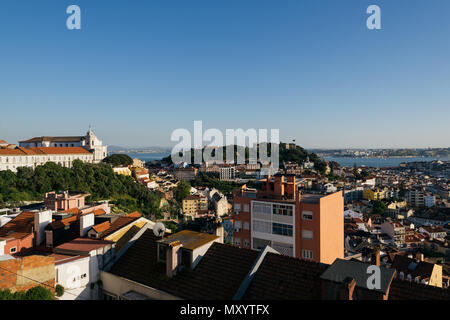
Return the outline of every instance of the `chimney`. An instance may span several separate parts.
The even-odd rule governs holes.
[[[286,192],[290,198],[295,198],[295,193],[296,179],[295,175],[288,175],[287,177],[287,181],[288,183],[286,187]]]
[[[424,260],[424,254],[420,252],[417,252],[416,257],[416,258],[419,262],[423,262]]]
[[[47,211],[43,211],[35,212],[34,217],[35,242],[36,246],[40,245],[45,239],[45,228],[52,220],[52,211],[50,210],[45,210]]]
[[[179,250],[182,248],[182,243],[179,241],[174,241],[168,245],[166,252],[166,275],[170,278],[171,278],[176,274],[179,262],[178,255]]]
[[[274,189],[275,195],[279,196],[283,196],[284,194],[284,175],[276,175],[275,178],[275,182]]]
[[[371,257],[371,264],[373,265],[380,266],[380,250],[377,248],[372,252]]]
[[[354,278],[348,277],[346,278],[345,278],[342,284],[341,290],[340,292],[341,300],[353,300],[353,293],[356,286],[356,282]]]
[[[91,213],[85,214],[80,216],[80,221],[79,219],[80,225],[80,237],[84,237],[92,226],[94,226],[94,214],[92,211]]]
[[[224,230],[223,223],[221,220],[220,222],[216,224],[216,228],[215,233],[216,236],[219,236],[219,243],[223,243],[224,241]]]

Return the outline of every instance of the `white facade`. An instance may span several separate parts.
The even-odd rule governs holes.
[[[91,129],[90,128],[86,136],[86,147],[89,151],[93,152],[94,158],[93,156],[94,163],[98,163],[102,161],[107,155],[107,146],[103,146],[102,141],[95,135]]]
[[[36,245],[40,245],[44,242],[46,238],[45,233],[45,228],[48,224],[52,222],[52,211],[50,210],[45,210],[47,211],[43,211],[35,212],[34,217],[34,229],[36,233],[36,237],[35,239]]]
[[[6,240],[0,240],[0,256],[4,255],[4,248],[6,244]]]
[[[10,170],[17,173],[17,168],[22,167],[27,167],[35,169],[38,165],[43,165],[48,162],[53,162],[64,167],[72,167],[73,160],[80,160],[87,163],[94,163],[94,157],[92,153],[78,153],[76,152],[68,154],[67,153],[61,154],[56,153],[48,154],[35,154],[17,153],[16,150],[18,149],[12,149],[9,155],[7,150],[3,149],[0,155],[0,171],[6,170]]]
[[[220,170],[220,180],[233,180],[235,179],[235,175],[236,171],[235,167],[221,167]]]
[[[252,208],[251,213],[251,232],[252,236],[251,241],[251,248],[257,250],[263,249],[267,244],[281,253],[293,257],[295,252],[295,205],[291,204],[271,202],[253,201],[251,203]],[[285,214],[276,214],[273,212],[279,212],[281,211]]]
[[[59,299],[64,300],[75,300],[79,299],[83,300],[87,300],[91,299],[91,290],[89,285],[90,279],[89,267],[90,257],[82,257],[82,258],[55,265],[55,277],[56,283],[64,287],[65,291],[64,295]]]
[[[59,165],[70,168],[74,160],[80,160],[87,163],[100,163],[107,155],[107,146],[103,146],[102,141],[100,141],[90,128],[86,136],[74,137],[44,137],[34,138],[24,141],[19,142],[19,147],[15,148],[10,148],[0,147],[0,171],[5,170],[9,170],[16,172],[18,167],[26,167],[35,168],[48,162],[53,162]]]

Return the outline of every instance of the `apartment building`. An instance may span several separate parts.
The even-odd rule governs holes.
[[[406,194],[406,200],[408,204],[409,205],[413,207],[419,207],[424,206],[424,194],[423,190],[409,190]]]
[[[381,226],[381,231],[389,236],[392,240],[396,246],[400,247],[404,246],[405,242],[406,227],[399,223],[395,221],[385,221]]]
[[[205,196],[201,195],[191,195],[182,200],[182,203],[183,213],[189,215],[194,216],[198,213],[202,211],[207,211],[208,209],[208,200]]]
[[[315,194],[300,194],[298,187],[299,182],[294,175],[285,176],[278,175],[261,180],[262,190],[247,189],[245,186],[234,193],[234,202],[233,207],[235,226],[233,241],[235,245],[239,247],[260,250],[268,245],[284,255],[325,263],[332,263],[337,258],[344,258],[344,203],[341,191],[329,195]]]
[[[236,168],[232,166],[223,166],[221,167],[220,168],[220,180],[221,180],[225,181],[234,180],[236,175]]]

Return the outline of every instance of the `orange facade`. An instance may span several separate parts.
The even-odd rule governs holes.
[[[299,193],[295,176],[276,176],[262,180],[262,190],[251,190],[244,187],[234,193],[233,217],[240,227],[234,233],[233,238],[238,240],[238,247],[244,247],[252,242],[252,202],[255,201],[274,204],[286,204],[295,206],[294,220],[292,224],[293,232],[292,236],[295,249],[292,254],[298,258],[302,258],[324,263],[333,263],[335,259],[344,257],[344,200],[341,192],[328,195],[303,195]],[[247,231],[243,225],[250,226]],[[274,236],[268,235],[266,239],[270,239]],[[277,235],[277,239],[284,238]],[[248,211],[243,209],[248,207]]]

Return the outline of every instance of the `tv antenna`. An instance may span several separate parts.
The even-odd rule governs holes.
[[[163,237],[165,233],[165,225],[163,223],[159,222],[154,225],[153,230],[154,235],[158,237]]]

